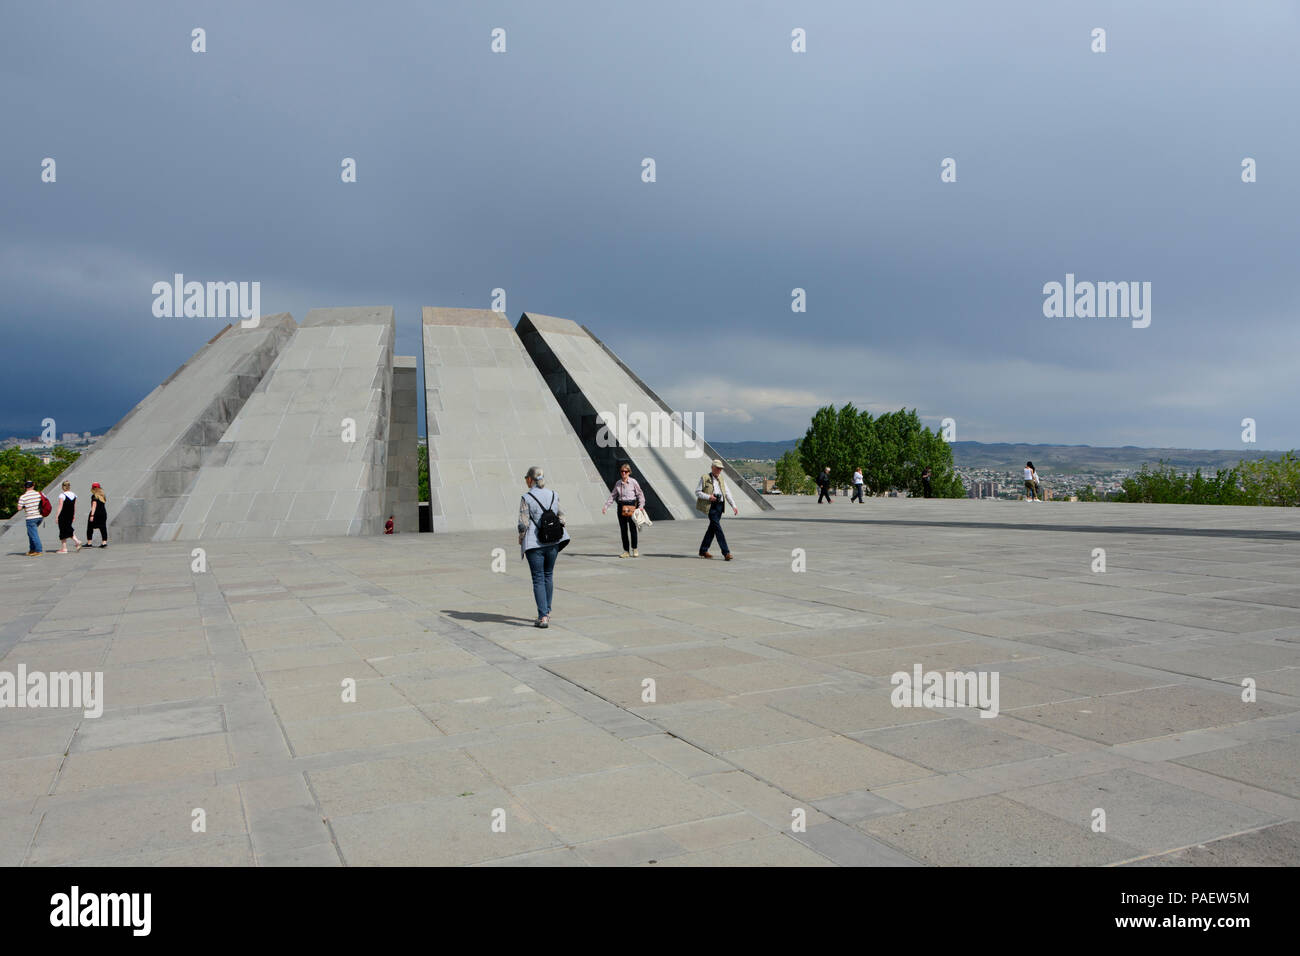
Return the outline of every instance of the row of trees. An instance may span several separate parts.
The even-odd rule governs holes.
[[[21,451],[17,448],[10,448],[0,452],[0,519],[6,519],[15,513],[18,497],[23,493],[25,480],[31,479],[37,489],[42,489],[77,460],[81,453],[57,445],[52,451],[50,464],[44,464],[41,458]]]
[[[1231,469],[1217,469],[1213,476],[1204,475],[1200,468],[1191,474],[1180,472],[1163,461],[1154,466],[1144,464],[1136,475],[1123,481],[1122,491],[1113,496],[1112,500],[1128,502],[1268,506],[1300,506],[1300,460],[1294,450],[1276,459],[1259,459],[1240,462]],[[1080,494],[1080,500],[1100,500],[1090,487]]]
[[[939,434],[922,425],[915,409],[886,413],[877,417],[848,403],[838,410],[828,405],[817,410],[806,433],[794,451],[785,453],[776,463],[776,485],[784,494],[803,493],[814,487],[812,478],[830,465],[832,484],[841,487],[851,484],[854,469],[862,467],[865,487],[870,494],[906,489],[914,497],[923,494],[922,473],[927,466],[932,470],[931,487],[934,497],[965,497],[965,488],[954,470],[951,448]]]

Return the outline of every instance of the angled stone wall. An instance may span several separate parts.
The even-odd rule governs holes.
[[[525,312],[517,327],[518,334],[601,473],[603,479],[613,484],[620,461],[628,461],[647,494],[647,509],[653,519],[703,517],[695,508],[695,488],[700,477],[707,472],[715,453],[677,419],[671,419],[672,410],[646,389],[616,356],[582,327],[571,320]],[[770,508],[729,465],[726,473],[738,504],[747,499],[757,508]],[[658,423],[657,437],[637,432],[637,414]],[[620,405],[626,409],[626,415],[619,415]]]
[[[547,485],[558,493],[569,525],[595,522],[608,492],[586,451],[505,316],[486,310],[427,308],[423,309],[423,343],[432,522],[434,531],[513,529],[526,470],[535,463],[546,469]]]
[[[228,325],[147,396],[85,454],[44,490],[53,503],[66,479],[78,496],[77,535],[83,535],[92,482],[100,482],[107,497],[110,541],[128,542],[151,539],[183,500],[202,467],[211,457],[230,422],[236,417],[296,328],[293,318],[287,313],[262,317],[256,328]],[[57,540],[57,522],[53,514],[42,529],[43,540]],[[16,533],[25,539],[25,531],[19,527]]]
[[[181,505],[154,540],[189,540],[197,538],[382,534],[388,490],[387,462],[393,383],[394,312],[391,307],[312,309],[212,451]]]

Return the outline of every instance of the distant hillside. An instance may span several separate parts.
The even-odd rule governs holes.
[[[729,460],[741,459],[765,460],[778,458],[784,453],[795,448],[796,440],[792,439],[788,441],[766,442],[753,441],[733,442],[710,441],[709,443],[717,453]]]
[[[1189,470],[1229,467],[1244,459],[1278,457],[1280,451],[1212,450],[1072,445],[960,442],[952,444],[955,464],[962,467],[1014,470],[1028,460],[1034,461],[1036,468],[1044,473],[1102,472],[1137,468],[1144,464],[1165,460],[1177,468]],[[718,453],[729,459],[774,459],[795,447],[796,439],[775,442],[709,442]]]

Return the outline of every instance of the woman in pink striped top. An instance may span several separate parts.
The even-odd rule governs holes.
[[[617,502],[618,506],[618,518],[623,550],[619,558],[639,557],[636,525],[632,518],[633,512],[638,508],[643,508],[645,504],[644,493],[638,481],[630,476],[630,465],[625,463],[620,466],[620,478],[615,484],[602,509],[602,514],[606,512],[610,505]],[[629,531],[630,533],[630,552],[629,549]]]

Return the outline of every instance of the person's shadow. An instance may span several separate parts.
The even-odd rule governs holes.
[[[643,552],[639,557],[676,558],[686,558],[693,557],[693,555],[677,553],[647,553]],[[574,557],[603,558],[617,558],[616,555],[608,553],[591,553],[573,552],[569,554]],[[626,560],[637,560],[635,559],[623,559]]]
[[[507,623],[516,626],[533,626],[533,619],[517,617],[487,612],[473,612],[444,609],[439,612],[456,620],[470,621],[480,623]]]

